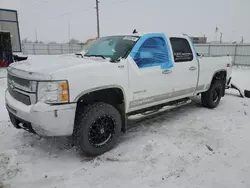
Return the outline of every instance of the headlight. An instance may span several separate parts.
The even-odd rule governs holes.
[[[58,81],[44,82],[40,82],[38,83],[37,100],[42,102],[51,104],[54,103],[68,103],[69,101],[69,96],[68,83],[65,79],[65,81]]]

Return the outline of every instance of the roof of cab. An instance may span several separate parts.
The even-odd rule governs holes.
[[[134,33],[127,34],[129,33],[122,34],[121,32],[121,34],[107,35],[106,34],[106,38],[108,36],[131,36],[140,37],[147,34],[154,34],[152,33],[159,34],[165,34],[165,35],[167,38],[172,37],[184,38],[188,38],[188,35],[186,34],[182,34],[168,35],[163,32],[145,32],[141,33],[132,34]],[[104,35],[103,37],[105,37]]]

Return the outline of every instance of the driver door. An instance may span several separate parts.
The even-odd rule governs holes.
[[[129,73],[130,95],[131,101],[129,105],[129,111],[145,108],[156,105],[168,100],[171,97],[173,89],[172,80],[172,67],[173,69],[172,57],[169,48],[168,41],[164,34],[151,34],[142,36],[132,50],[128,58],[129,62]]]

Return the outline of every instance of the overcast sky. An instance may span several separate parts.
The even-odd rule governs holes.
[[[159,32],[163,32],[167,34],[180,33],[185,33],[191,36],[202,36],[206,35],[210,41],[215,39],[215,29],[217,24],[219,30],[217,40],[219,40],[219,33],[223,32],[223,41],[240,41],[243,35],[245,41],[250,42],[250,0],[100,0],[100,25],[101,35],[106,35],[124,33],[131,33],[134,28],[142,32],[152,31]],[[21,38],[28,38],[35,41],[35,27],[37,31],[38,40],[47,41],[51,41],[66,42],[69,37],[68,25],[70,25],[70,37],[85,41],[85,40],[96,36],[96,23],[95,0],[0,0],[0,8],[14,9],[18,10],[21,34]]]

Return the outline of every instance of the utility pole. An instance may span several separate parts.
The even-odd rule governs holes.
[[[217,34],[219,30],[219,29],[216,24],[215,32],[215,36],[214,41],[218,42],[217,41]]]
[[[220,45],[222,42],[222,35],[223,35],[221,31],[220,36]]]
[[[68,40],[69,46],[69,53],[71,53],[70,50],[71,50],[71,46],[70,41],[71,43],[70,38],[71,38],[70,33],[70,19],[68,22],[68,38],[69,42]]]
[[[99,0],[96,0],[96,7],[97,21],[97,36],[99,39],[100,35],[100,31],[99,20]]]

